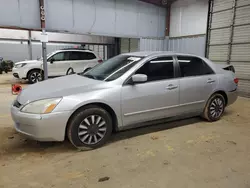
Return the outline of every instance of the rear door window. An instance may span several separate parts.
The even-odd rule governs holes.
[[[87,52],[75,52],[77,51],[73,52],[75,51],[71,52],[70,59],[71,60],[91,60],[96,59],[96,57],[93,53]]]
[[[180,68],[180,76],[182,77],[199,76],[205,75],[214,74],[213,70],[201,59],[196,57],[188,56],[177,56]]]

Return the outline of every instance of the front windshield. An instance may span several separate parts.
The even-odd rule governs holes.
[[[51,53],[47,54],[47,60],[51,55],[55,52],[49,52]],[[42,59],[43,61],[43,57],[41,57],[37,59],[41,61]]]
[[[80,75],[93,79],[107,81],[111,81],[116,79],[123,75],[125,73],[137,63],[142,59],[142,57],[126,55],[118,55],[100,64],[93,68],[89,71]]]

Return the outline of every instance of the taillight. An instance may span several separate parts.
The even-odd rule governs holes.
[[[240,79],[236,78],[234,80],[235,84],[238,84],[239,80]]]
[[[98,59],[98,63],[102,63],[104,61],[100,59],[99,61]]]

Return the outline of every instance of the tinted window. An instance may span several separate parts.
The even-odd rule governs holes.
[[[68,54],[64,52],[60,52],[58,53],[57,53],[50,58],[49,59],[49,60],[53,58],[55,62],[56,61],[63,61],[67,59],[66,57],[67,55],[65,54]]]
[[[70,60],[89,60],[96,59],[96,57],[93,53],[87,52],[72,52],[71,51]]]
[[[148,76],[148,81],[155,81],[159,80],[170,79],[174,78],[174,68],[173,61],[172,57],[162,57],[160,58],[154,59],[144,64],[136,73],[137,74],[144,74]]]
[[[196,57],[191,57],[179,56],[177,57],[179,62],[181,75],[182,77],[197,76],[211,74],[213,74],[213,70],[201,59]]]

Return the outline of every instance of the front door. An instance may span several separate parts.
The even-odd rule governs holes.
[[[214,74],[213,70],[201,59],[196,57],[188,56],[177,56],[180,68],[180,105],[181,109],[184,113],[195,112],[200,112],[203,110],[205,103],[216,87],[217,83],[216,74]]]
[[[137,123],[149,121],[168,117],[173,116],[178,112],[179,98],[179,80],[175,78],[175,69],[174,62],[172,57],[160,57],[145,63],[142,67],[137,70],[134,74],[143,74],[147,75],[148,81],[144,83],[132,85],[130,84],[125,84],[122,89],[122,102],[123,124],[125,126]]]
[[[65,51],[66,52],[59,52],[55,54],[48,59],[48,76],[61,76],[66,75],[68,68],[69,70],[70,65],[69,56],[69,52]]]

